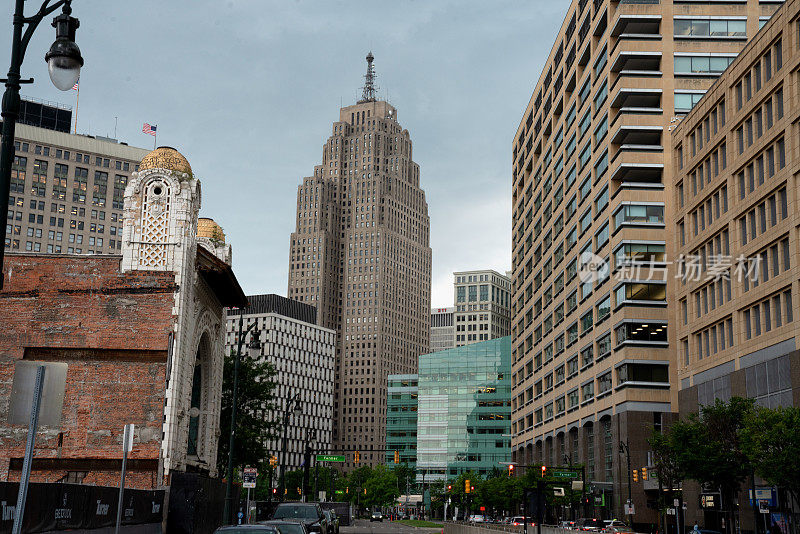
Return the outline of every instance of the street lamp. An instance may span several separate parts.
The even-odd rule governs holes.
[[[285,486],[285,479],[287,448],[287,439],[288,425],[290,414],[300,415],[302,413],[302,409],[300,405],[300,393],[296,393],[291,399],[288,399],[283,415],[283,428],[282,447],[280,461],[280,465],[281,469],[279,487],[279,498],[282,502],[284,498]]]
[[[234,451],[236,424],[237,408],[238,376],[241,357],[242,349],[246,335],[257,325],[257,320],[250,324],[244,332],[243,329],[243,321],[244,309],[239,309],[240,314],[237,350],[235,357],[234,370],[234,379],[231,406],[231,424],[229,438],[228,463],[227,470],[226,495],[224,506],[223,521],[232,522],[232,501],[233,497],[232,492],[233,481]],[[250,344],[250,348],[256,348],[260,346],[258,339],[259,335],[255,334],[252,339]]]
[[[628,485],[628,502],[629,510],[627,511],[631,512],[630,508],[633,504],[632,499],[632,492],[631,469],[631,462],[630,449],[628,439],[624,442],[620,441],[619,444],[619,450],[620,454],[625,454],[627,457]],[[629,513],[629,526],[632,527],[633,525],[633,514]]]
[[[56,29],[56,39],[45,57],[52,83],[60,90],[70,90],[76,82],[84,62],[79,49],[74,40],[79,23],[78,19],[71,17],[71,0],[60,0],[50,5],[51,0],[45,0],[36,14],[29,17],[24,17],[24,8],[25,0],[16,0],[12,34],[11,63],[6,79],[0,80],[5,83],[6,88],[2,101],[2,144],[0,150],[0,207],[3,211],[0,217],[0,234],[6,235],[8,205],[11,171],[14,155],[15,128],[20,108],[20,86],[24,83],[33,83],[33,79],[21,80],[20,72],[26,49],[35,30],[43,19],[62,6],[62,14],[54,18],[53,25]],[[2,271],[5,246],[0,251],[0,274]],[[3,286],[3,277],[0,275],[0,290]]]

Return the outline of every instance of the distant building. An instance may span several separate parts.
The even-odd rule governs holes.
[[[366,82],[362,98],[357,103],[341,108],[323,148],[321,161],[298,187],[296,226],[290,237],[288,297],[317,307],[318,323],[337,332],[334,444],[340,449],[360,452],[360,465],[380,465],[384,460],[387,375],[416,372],[417,356],[430,351],[430,319],[431,257],[428,208],[420,181],[420,167],[413,159],[413,144],[408,130],[399,123],[395,107],[375,97],[373,56],[369,53]],[[356,467],[352,453],[343,467],[347,470]]]
[[[146,156],[125,190],[125,219],[119,221],[125,237],[121,255],[49,255],[11,252],[4,259],[0,314],[4,334],[0,340],[0,363],[6,387],[0,392],[0,405],[8,407],[12,400],[11,381],[21,361],[67,363],[65,398],[59,427],[39,428],[31,481],[117,486],[120,478],[123,425],[135,424],[133,447],[128,459],[126,485],[131,488],[152,489],[168,485],[174,472],[193,472],[218,477],[217,454],[224,351],[224,306],[244,306],[247,301],[229,265],[195,236],[200,205],[200,182],[193,176],[188,161],[173,148],[160,147]],[[0,481],[19,481],[25,450],[27,425],[11,424],[4,418],[0,425]]]
[[[454,312],[455,307],[447,308],[433,308],[431,311],[431,352],[435,352],[455,347],[455,335]]]
[[[148,150],[129,146],[112,139],[70,134],[59,130],[28,125],[37,120],[31,119],[16,126],[14,159],[12,165],[7,226],[4,245],[6,250],[58,254],[119,254],[122,249],[123,199],[127,184],[133,172],[139,170],[139,162],[148,154]],[[33,105],[29,103],[26,107],[30,113]]]
[[[395,465],[395,450],[399,453],[400,464],[406,463],[412,467],[416,465],[418,388],[418,375],[414,374],[388,376],[386,455],[386,464],[391,467]]]
[[[511,423],[511,351],[510,336],[419,356],[417,431],[417,469],[419,482],[448,479],[470,470],[482,475],[488,474],[495,468],[502,468],[502,463],[511,461],[510,437]]]
[[[509,277],[492,270],[474,270],[454,273],[455,320],[455,347],[510,335],[511,331],[511,282]]]
[[[299,469],[303,464],[303,457],[306,441],[310,440],[313,449],[323,452],[330,450],[332,435],[335,355],[335,331],[316,325],[316,310],[313,306],[274,294],[248,296],[249,306],[243,310],[231,309],[227,310],[226,351],[236,350],[239,330],[239,316],[244,311],[242,326],[245,331],[252,322],[257,322],[255,329],[261,342],[260,359],[272,363],[277,369],[275,395],[278,412],[265,411],[262,416],[269,420],[279,420],[293,395],[300,394],[301,415],[290,415],[287,438],[287,451],[286,466],[288,470]],[[270,454],[281,457],[281,435],[275,440],[268,441],[266,445]]]
[[[69,134],[71,132],[72,120],[72,108],[57,103],[42,101],[27,97],[23,97],[20,102],[20,112],[17,120],[17,124],[23,124],[56,131]]]

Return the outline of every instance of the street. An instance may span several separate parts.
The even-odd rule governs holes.
[[[435,534],[439,534],[442,529],[412,527],[404,524],[390,521],[376,522],[371,522],[367,520],[360,519],[355,521],[354,525],[340,528],[340,534]]]

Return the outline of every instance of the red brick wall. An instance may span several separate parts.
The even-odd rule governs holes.
[[[59,480],[68,471],[88,471],[85,482],[103,485],[118,485],[119,476],[117,460],[121,460],[122,426],[127,423],[136,424],[136,438],[131,456],[133,463],[129,487],[150,488],[156,486],[155,473],[161,440],[168,337],[172,329],[175,279],[172,272],[119,273],[119,257],[21,255],[11,254],[5,257],[4,287],[0,294],[0,406],[0,413],[7,413],[13,378],[14,359],[59,361],[69,364],[61,429],[43,429],[37,436],[33,480]],[[9,425],[0,417],[0,480],[18,479],[26,438],[26,427]]]

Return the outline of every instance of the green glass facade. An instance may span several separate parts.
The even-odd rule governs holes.
[[[418,482],[425,476],[425,482],[451,478],[469,470],[485,476],[494,468],[504,469],[503,464],[511,461],[510,441],[511,411],[511,351],[510,336],[490,340],[420,356],[418,382],[417,458]]]
[[[413,467],[416,463],[418,391],[418,375],[404,374],[406,375],[388,375],[387,408],[386,463],[390,468],[395,465],[394,451],[399,451],[400,463],[407,463]]]

